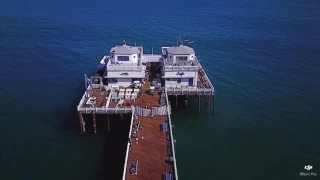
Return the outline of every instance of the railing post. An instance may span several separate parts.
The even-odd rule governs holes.
[[[93,114],[93,124],[94,132],[96,135],[96,117],[94,112]]]

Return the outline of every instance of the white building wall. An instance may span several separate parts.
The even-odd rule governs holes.
[[[108,80],[108,86],[120,86],[127,87],[131,85],[132,83],[132,79],[130,78],[117,78],[117,82],[109,82]]]
[[[165,87],[169,88],[172,87],[177,87],[177,85],[182,87],[186,87],[189,86],[189,78],[178,78],[176,79],[170,78],[171,79],[167,78],[165,80]],[[178,79],[182,79],[180,80],[182,81],[178,81]]]
[[[176,80],[175,81],[173,80],[168,80],[166,77],[165,82],[165,87],[169,88],[173,86],[176,86],[178,84]]]
[[[168,62],[168,64],[171,64],[172,66],[173,62],[173,55],[172,54],[168,54],[167,58]]]
[[[197,71],[186,71],[182,72],[185,74],[183,75],[177,75],[177,71],[168,71],[170,72],[165,72],[164,75],[165,78],[168,78],[166,77],[171,78],[196,78],[197,74]]]
[[[132,83],[132,79],[130,78],[118,78],[118,84],[119,86],[123,86],[126,87],[131,85]]]
[[[108,71],[107,74],[108,75],[104,78],[118,78],[120,77],[123,78],[121,77],[126,78],[144,78],[145,76],[145,71],[140,71],[142,72],[138,71]],[[124,73],[126,73],[129,75],[120,75]]]
[[[183,86],[188,86],[189,84],[189,78],[182,78],[181,81],[180,85],[181,84]]]

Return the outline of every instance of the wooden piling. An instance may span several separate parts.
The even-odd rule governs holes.
[[[108,128],[108,132],[110,132],[110,128],[109,115],[108,116],[107,122]]]
[[[96,135],[96,122],[95,113],[93,113],[93,124],[94,132]]]
[[[212,95],[212,99],[213,109],[212,114],[215,114],[215,95]]]
[[[210,100],[210,96],[208,95],[207,94],[205,103],[206,111],[206,115],[207,113]]]
[[[196,102],[197,98],[197,95],[195,93],[194,100],[195,100],[195,104],[197,104],[197,100]]]
[[[80,122],[81,126],[81,129],[82,133],[81,131],[82,134],[85,133],[85,122],[81,113],[80,114],[80,118],[81,124]]]
[[[176,94],[176,110],[178,107],[178,97],[177,99],[178,96]]]
[[[198,95],[198,102],[199,114],[200,112],[200,95]]]
[[[83,126],[82,121],[83,117],[82,119],[82,113],[79,113],[78,116],[79,116],[78,119],[79,117],[80,130],[81,136],[83,133]]]

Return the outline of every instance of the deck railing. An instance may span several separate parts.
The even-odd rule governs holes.
[[[205,77],[209,83],[209,84],[212,89],[212,94],[215,94],[214,87],[210,80],[208,75],[206,73],[204,69],[198,59],[196,57],[196,59],[198,62],[200,69],[201,70],[203,71]]]
[[[129,66],[119,65],[113,65],[111,66],[107,66],[107,71],[142,71],[142,66],[131,66],[127,65]]]
[[[149,117],[151,112],[151,109],[147,108],[139,107],[141,106],[136,106],[135,109],[135,111],[139,117],[140,116]],[[166,106],[162,106],[158,107],[153,107],[154,113],[154,115],[158,115],[162,116],[166,115]]]
[[[175,150],[173,136],[172,127],[171,114],[169,106],[169,101],[167,91],[166,89],[165,91],[167,106],[167,115],[169,123],[167,124],[169,124],[170,136],[171,145],[173,160],[174,166],[173,164],[174,178],[176,180],[178,180],[178,175],[176,161]]]
[[[78,112],[84,113],[89,114],[87,113],[92,113],[94,112],[96,114],[106,114],[106,108],[104,107],[79,107],[78,105],[78,109],[77,107]],[[129,107],[123,106],[125,107],[112,108],[108,108],[108,114],[115,113],[115,114],[120,113],[118,114],[124,113],[128,113],[132,112],[132,111],[131,107]]]
[[[197,66],[171,66],[165,65],[165,70],[166,72],[175,71],[196,71],[200,68]]]
[[[108,108],[111,100],[111,96],[113,92],[113,90],[111,87],[108,98],[105,108],[106,115],[107,114]]]
[[[214,91],[214,89],[210,88],[205,88],[189,87],[185,87],[174,86],[170,87],[166,87],[167,93],[170,95],[195,95],[193,94],[202,95],[212,95]]]
[[[81,99],[77,107],[77,108],[79,112],[79,108],[81,108],[83,106],[84,102],[87,98],[88,94],[88,90],[89,91],[93,88],[90,86],[85,85],[87,86],[86,89],[86,90]]]
[[[123,176],[122,180],[125,180],[126,176],[127,166],[128,162],[126,161],[128,161],[128,157],[130,149],[130,142],[128,142],[127,147],[126,155],[124,165]],[[134,114],[135,110],[134,106],[131,106],[132,110],[132,114],[130,128],[128,138],[129,140],[131,137],[133,123],[134,117],[135,119]]]
[[[143,54],[141,60],[142,58],[142,62],[160,62],[162,59],[162,55],[158,54]]]

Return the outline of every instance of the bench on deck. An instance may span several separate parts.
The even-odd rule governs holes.
[[[138,160],[137,160],[133,162],[132,162],[130,170],[130,174],[133,175],[137,175],[138,169]]]
[[[138,121],[138,123],[133,126],[133,134],[137,133],[139,131],[140,125],[140,121]]]
[[[172,174],[170,173],[166,173],[165,178],[165,180],[172,180]]]
[[[161,106],[165,106],[166,104],[166,98],[162,96],[160,100],[160,102]]]
[[[94,107],[94,106],[96,103],[96,97],[92,96],[93,97],[89,97],[86,103],[87,107]]]
[[[162,125],[162,130],[163,132],[167,132],[168,130],[168,123],[166,122],[165,121]]]

